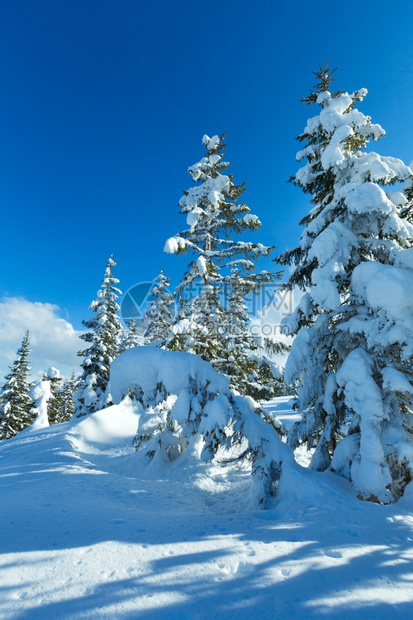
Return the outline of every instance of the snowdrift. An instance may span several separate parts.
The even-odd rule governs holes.
[[[209,363],[192,354],[162,350],[155,347],[138,347],[125,352],[112,363],[108,389],[115,405],[128,395],[140,405],[140,418],[135,444],[138,450],[144,450],[150,459],[172,462],[188,449],[193,457],[206,462],[246,460],[251,464],[252,479],[255,485],[259,504],[265,508],[270,497],[275,495],[282,475],[283,464],[288,463],[292,469],[296,467],[291,450],[280,438],[282,424],[273,416],[263,412],[252,399],[240,397],[230,390],[227,379],[215,371]]]

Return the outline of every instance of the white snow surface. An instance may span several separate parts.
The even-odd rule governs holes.
[[[288,618],[393,619],[413,616],[413,490],[410,485],[399,503],[383,506],[357,500],[343,479],[331,473],[319,473],[303,469],[289,483],[288,470],[269,511],[252,511],[249,501],[250,477],[242,467],[203,464],[186,456],[168,465],[144,468],[132,446],[139,416],[128,398],[117,405],[80,419],[14,437],[0,443],[1,550],[0,561],[0,618],[5,619],[121,619]],[[292,414],[287,397],[266,406],[287,423]]]

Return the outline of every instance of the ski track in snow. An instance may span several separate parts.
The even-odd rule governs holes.
[[[357,500],[342,480],[332,474],[304,473],[301,483],[285,492],[271,510],[260,511],[253,508],[248,471],[240,467],[222,468],[177,461],[164,467],[142,469],[142,462],[130,445],[137,425],[137,415],[123,404],[77,421],[21,435],[0,445],[0,549],[0,618],[28,620],[44,619],[223,618],[338,618],[342,619],[405,618],[413,616],[413,491],[409,489],[397,505],[379,506]],[[295,414],[289,410],[288,399],[282,397],[271,406],[288,426]]]

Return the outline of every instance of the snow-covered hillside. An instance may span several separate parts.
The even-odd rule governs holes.
[[[82,419],[36,431],[26,431],[0,444],[1,555],[0,560],[0,618],[4,619],[171,618],[324,618],[407,618],[413,615],[413,491],[409,488],[397,504],[382,506],[357,500],[342,479],[330,473],[322,474],[303,469],[291,479],[283,475],[278,495],[268,511],[255,510],[250,475],[245,467],[208,465],[183,456],[164,467],[142,467],[143,460],[132,447],[139,417],[128,399],[117,405]],[[272,403],[278,415],[286,424],[294,417],[285,398]]]

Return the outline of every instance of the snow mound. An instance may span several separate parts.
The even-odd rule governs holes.
[[[139,415],[136,408],[129,398],[125,398],[119,405],[107,408],[82,418],[69,431],[68,436],[74,448],[79,451],[85,453],[96,453],[115,446],[119,447],[124,445],[131,446],[135,435],[139,419]]]
[[[271,496],[276,494],[284,461],[288,461],[294,467],[292,451],[279,438],[283,430],[282,425],[276,417],[260,409],[252,399],[239,397],[229,389],[227,378],[217,373],[209,363],[192,354],[163,350],[150,346],[130,349],[118,357],[111,365],[109,388],[114,404],[120,403],[125,396],[130,395],[140,408],[141,413],[135,443],[137,450],[146,450],[146,455],[155,463],[163,465],[177,460],[184,453],[190,454],[193,460],[213,463],[241,460],[251,463],[252,481],[255,485],[259,504],[264,508]]]

